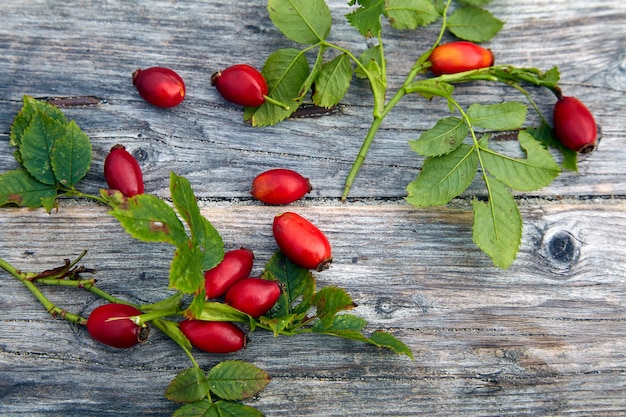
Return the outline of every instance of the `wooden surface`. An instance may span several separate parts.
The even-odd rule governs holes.
[[[417,174],[422,162],[406,145],[447,112],[445,103],[407,97],[385,121],[346,204],[339,203],[343,181],[370,123],[371,106],[368,86],[355,80],[338,113],[322,117],[287,121],[271,128],[256,129],[243,124],[241,108],[225,103],[209,85],[211,72],[242,61],[259,67],[275,48],[293,46],[271,24],[263,1],[33,1],[0,2],[0,173],[16,167],[8,141],[9,128],[25,93],[37,97],[94,96],[99,104],[63,109],[92,139],[95,160],[81,190],[95,193],[103,185],[102,162],[110,146],[121,142],[140,159],[148,191],[167,199],[170,169],[188,178],[200,199],[202,211],[221,233],[228,249],[246,245],[255,251],[257,273],[275,249],[270,227],[272,216],[285,208],[263,206],[248,196],[249,183],[260,171],[277,166],[294,168],[310,178],[315,191],[290,208],[310,218],[329,235],[336,259],[331,269],[318,275],[319,285],[338,285],[347,289],[359,306],[354,312],[368,321],[368,330],[387,329],[406,342],[415,353],[415,361],[361,344],[318,336],[274,337],[258,330],[246,351],[226,356],[196,355],[205,369],[226,357],[251,361],[270,373],[273,382],[258,396],[246,402],[270,416],[368,416],[626,415],[626,154],[624,150],[626,118],[626,4],[622,1],[495,0],[487,7],[507,24],[490,45],[499,62],[545,69],[559,65],[564,93],[580,97],[594,113],[603,135],[598,150],[580,160],[579,173],[565,172],[550,186],[535,193],[517,194],[525,226],[520,256],[507,271],[498,270],[472,242],[470,204],[464,197],[443,208],[415,209],[404,203],[405,187]],[[146,345],[123,352],[95,343],[82,328],[51,318],[22,285],[2,271],[0,275],[0,416],[166,416],[178,407],[163,397],[164,389],[177,372],[189,366],[188,358],[156,329]],[[0,209],[0,257],[24,270],[43,271],[88,249],[83,265],[97,269],[100,287],[129,301],[152,302],[167,296],[167,270],[172,253],[166,245],[140,243],[127,236],[101,205],[69,200],[51,216],[40,210]],[[182,106],[165,111],[148,106],[134,91],[129,76],[137,67],[170,66],[186,80],[188,95]],[[436,37],[435,27],[418,34],[385,28],[390,85],[399,85],[412,62]],[[523,100],[513,89],[474,83],[458,89],[461,103]],[[330,39],[359,52],[368,45],[341,17],[349,10],[343,1],[331,0],[334,27]],[[92,296],[54,288],[46,292],[53,301],[84,316],[101,301]],[[540,107],[548,114],[555,100],[548,92],[532,91]],[[505,138],[498,142],[506,151],[518,146]]]

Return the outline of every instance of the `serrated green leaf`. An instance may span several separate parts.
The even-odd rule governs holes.
[[[356,305],[344,289],[334,286],[331,286],[320,289],[314,296],[313,303],[316,308],[316,317],[321,320],[325,328],[331,326],[335,316],[338,312],[354,308]]]
[[[376,45],[369,48],[362,53],[359,57],[359,61],[364,67],[368,67],[371,61],[375,62],[378,69],[375,73],[380,74],[383,72],[380,70],[382,64],[381,59],[382,59],[381,54],[382,51],[380,45]],[[368,78],[366,73],[359,65],[355,69],[355,74],[359,79],[364,79]]]
[[[522,219],[514,197],[504,185],[494,178],[486,177],[486,183],[488,191],[488,201],[484,202],[477,199],[473,201],[474,216],[473,231],[473,238],[478,247],[489,256],[497,267],[504,269],[508,268],[515,259],[521,245],[522,227]]]
[[[325,40],[329,33],[332,25],[332,20],[329,8],[324,0],[268,0],[268,10],[270,18],[276,27],[288,38],[296,42],[304,44],[314,44],[319,42]]]
[[[468,6],[462,7],[454,11],[449,17],[447,21],[447,29],[454,34],[458,38],[474,42],[484,42],[489,40],[497,34],[505,23],[498,19],[487,10],[476,7]]]
[[[52,149],[56,141],[66,134],[66,126],[42,112],[36,111],[33,115],[28,126],[24,131],[21,138],[21,144],[19,150],[22,164],[35,179],[45,184],[56,184],[56,178],[52,169],[51,156]]]
[[[269,56],[264,65],[262,73],[268,83],[268,94],[271,98],[287,105],[288,110],[276,105],[266,102],[258,108],[247,107],[244,112],[244,119],[251,122],[255,126],[267,126],[275,124],[283,120],[293,113],[299,106],[303,97],[302,90],[309,76],[309,65],[303,53],[296,49],[287,48],[277,50]]]
[[[465,138],[469,134],[469,129],[464,120],[454,117],[447,117],[439,120],[434,127],[421,134],[420,138],[409,142],[412,149],[417,153],[424,156],[439,156],[453,151],[460,146]]]
[[[563,156],[562,166],[563,168],[577,172],[577,157],[578,153],[575,151],[567,148],[563,146],[556,136],[553,129],[547,123],[543,123],[537,128],[527,128],[526,132],[532,136],[538,141],[544,145],[544,146],[556,148],[560,151]]]
[[[184,313],[185,317],[190,317],[195,318],[201,315],[204,310],[204,306],[206,303],[206,291],[204,285],[204,281],[200,285],[200,290],[194,292],[194,296]]]
[[[43,199],[55,199],[57,194],[56,186],[42,183],[33,178],[25,169],[16,169],[4,173],[0,175],[0,206],[11,204],[31,208],[42,207],[43,203]]]
[[[381,331],[376,331],[371,335],[369,339],[371,343],[375,344],[376,346],[388,348],[398,354],[404,354],[413,360],[413,354],[410,348],[390,333]]]
[[[368,38],[371,37],[378,37],[382,29],[381,22],[381,16],[383,15],[385,8],[385,0],[354,0],[349,3],[350,5],[359,4],[358,8],[345,16],[351,25],[357,29],[362,35]]]
[[[214,267],[220,263],[224,256],[223,241],[219,233],[213,226],[201,213],[194,193],[188,180],[172,172],[170,174],[170,191],[173,203],[179,214],[189,226],[194,246],[203,253],[203,269],[208,270]]]
[[[283,314],[277,317],[269,317],[273,315],[261,316],[258,320],[263,324],[269,326],[269,329],[273,332],[274,336],[278,336],[282,332],[288,333],[293,330],[302,327],[303,321],[307,316],[307,312],[295,314]]]
[[[334,317],[330,325],[324,328],[324,332],[339,332],[348,331],[361,332],[367,323],[365,319],[349,314],[339,314]]]
[[[490,174],[509,187],[516,190],[531,191],[542,188],[550,184],[558,175],[560,171],[559,167],[549,151],[538,142],[528,133],[524,131],[520,131],[518,137],[520,145],[527,155],[526,159],[521,159],[509,157],[505,155],[499,154],[490,149],[481,148],[481,156],[485,168]]]
[[[265,388],[270,381],[269,375],[263,370],[250,363],[236,360],[228,360],[220,363],[213,367],[209,372],[207,376],[209,381],[211,392],[223,399],[228,400],[240,400],[251,397],[255,395]]]
[[[321,107],[329,108],[337,105],[344,96],[349,88],[352,77],[352,70],[350,58],[345,54],[341,54],[323,65],[315,83],[314,93],[312,97],[314,104]]]
[[[203,253],[191,244],[178,246],[175,252],[170,266],[169,277],[169,288],[175,289],[187,294],[196,294],[205,286],[203,267]],[[196,308],[194,311],[200,310]]]
[[[172,416],[175,417],[264,417],[264,414],[257,409],[240,403],[227,401],[220,401],[212,402],[207,399],[193,403],[184,405],[174,412]]]
[[[110,214],[114,216],[131,236],[137,239],[149,242],[165,242],[170,243],[178,247],[188,244],[189,239],[183,225],[177,216],[173,208],[157,197],[149,194],[141,194],[132,197],[127,200],[126,204],[114,207]]]
[[[388,0],[385,9],[385,14],[388,18],[391,24],[395,29],[404,30],[413,30],[420,26],[428,26],[437,20],[440,16],[436,8],[430,0]]]
[[[480,7],[478,6],[483,6],[490,3],[492,1],[490,0],[457,0],[460,2],[459,3],[470,6],[475,6]]]
[[[174,411],[171,417],[222,417],[214,406],[213,402],[207,399],[205,399],[200,401],[189,404],[186,404]]]
[[[50,156],[51,166],[55,177],[58,183],[65,187],[71,188],[81,180],[87,173],[91,165],[92,157],[92,147],[89,137],[78,127],[74,121],[70,121],[66,126],[65,134],[56,140],[52,145]]]
[[[453,152],[437,157],[430,157],[425,160],[420,173],[416,179],[408,185],[406,201],[415,206],[424,207],[447,204],[453,198],[464,192],[476,176],[478,162],[478,156],[473,146],[462,144]]]
[[[210,390],[209,381],[203,370],[197,367],[193,367],[185,370],[176,375],[176,376],[167,387],[165,393],[165,397],[169,400],[180,403],[191,403],[202,400],[204,398],[209,394]]]
[[[21,139],[24,132],[30,123],[33,116],[36,112],[44,113],[53,119],[64,125],[68,123],[63,113],[56,107],[48,103],[29,96],[23,96],[23,106],[14,119],[10,132],[10,139],[9,144],[19,148],[21,145]]]
[[[521,128],[526,118],[527,108],[525,104],[518,102],[506,102],[497,104],[483,105],[476,103],[470,105],[467,111],[467,115],[470,119],[473,126],[489,129],[498,130],[515,130]]]
[[[309,270],[296,265],[288,259],[285,256],[281,251],[277,251],[266,264],[262,275],[271,274],[272,278],[280,282],[282,290],[281,295],[275,306],[268,315],[272,318],[277,318],[284,317],[293,313],[306,313],[312,303],[316,288],[316,284],[314,276]]]

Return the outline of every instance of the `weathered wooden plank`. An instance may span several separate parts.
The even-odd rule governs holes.
[[[389,328],[415,351],[415,362],[355,343],[312,336],[274,339],[270,334],[255,332],[246,351],[232,356],[257,363],[275,377],[267,390],[251,402],[271,415],[339,415],[358,414],[413,415],[421,411],[431,415],[539,414],[594,413],[619,415],[624,409],[626,370],[623,362],[625,309],[623,224],[626,220],[626,206],[621,203],[537,203],[523,205],[526,233],[518,261],[507,271],[498,270],[472,245],[467,207],[420,211],[404,205],[301,206],[293,208],[317,223],[326,232],[333,245],[335,261],[330,270],[318,274],[319,284],[345,287],[359,305],[354,312],[369,321],[368,329]],[[146,345],[121,353],[92,341],[83,330],[48,317],[22,285],[5,275],[0,282],[1,363],[5,380],[4,413],[49,410],[63,414],[72,410],[83,415],[96,415],[99,405],[124,404],[123,412],[131,415],[145,409],[148,415],[162,415],[176,408],[159,397],[170,376],[189,365],[183,354],[157,330]],[[24,269],[42,269],[57,265],[59,260],[89,248],[85,265],[97,268],[101,287],[131,301],[150,302],[165,296],[166,277],[171,251],[166,245],[133,242],[101,207],[64,207],[51,217],[41,211],[11,209],[3,211],[0,256]],[[201,209],[222,234],[228,247],[247,246],[256,251],[256,273],[275,249],[270,227],[272,216],[283,208],[255,206],[227,205],[209,204]],[[92,296],[54,289],[49,296],[69,309],[85,315],[99,302]],[[223,357],[197,355],[206,367]],[[41,229],[24,241],[23,230]],[[77,387],[94,384],[93,391]]]

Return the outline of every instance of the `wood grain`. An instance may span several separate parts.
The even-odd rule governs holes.
[[[422,162],[406,145],[448,113],[446,103],[407,96],[384,122],[346,204],[338,202],[344,179],[372,120],[369,86],[355,79],[338,112],[318,117],[289,120],[268,129],[244,125],[240,108],[224,102],[209,84],[211,72],[242,61],[259,67],[274,49],[295,46],[271,25],[263,1],[108,0],[30,1],[0,2],[0,173],[17,167],[8,142],[10,126],[25,93],[36,97],[88,97],[62,110],[92,138],[94,161],[81,189],[95,194],[103,185],[102,164],[109,147],[121,142],[139,159],[149,192],[168,199],[170,170],[190,179],[203,213],[218,229],[228,249],[246,245],[256,252],[255,274],[276,249],[271,232],[271,218],[287,208],[263,206],[249,197],[249,183],[258,172],[278,166],[296,169],[310,178],[314,189],[307,198],[289,207],[314,221],[330,237],[335,260],[331,269],[316,275],[320,286],[339,285],[359,304],[354,313],[368,320],[367,330],[387,329],[408,344],[415,354],[415,361],[362,344],[314,335],[275,338],[264,331],[253,332],[247,350],[229,356],[196,355],[204,369],[228,357],[251,361],[270,373],[273,381],[260,395],[246,402],[270,416],[396,416],[579,415],[618,416],[626,414],[626,238],[625,101],[626,83],[626,4],[621,1],[493,0],[487,8],[507,24],[489,44],[498,62],[546,69],[558,65],[565,94],[581,97],[594,114],[603,134],[598,150],[580,160],[579,173],[563,172],[552,185],[536,192],[516,194],[525,223],[521,251],[510,269],[501,271],[472,243],[469,193],[483,193],[479,183],[448,207],[413,209],[403,201],[406,185],[418,175]],[[191,365],[187,357],[157,329],[145,345],[122,352],[94,342],[83,329],[51,317],[19,282],[2,272],[0,280],[0,416],[169,416],[178,406],[162,397],[166,386],[177,372]],[[152,302],[167,296],[167,273],[173,250],[168,245],[140,243],[127,236],[103,206],[75,200],[64,202],[58,212],[9,208],[0,210],[0,257],[21,269],[38,271],[56,266],[88,248],[83,264],[97,269],[98,284],[113,295],[137,302]],[[137,67],[170,66],[184,77],[188,95],[181,106],[166,111],[146,105],[134,90],[129,77]],[[435,27],[416,33],[394,31],[384,23],[390,87],[400,86],[409,67],[438,35]],[[514,89],[475,82],[457,90],[462,104],[524,100]],[[330,39],[357,52],[366,49],[369,43],[345,23],[346,1],[330,0],[334,26]],[[89,293],[48,287],[45,294],[68,310],[85,316],[102,301]],[[549,116],[555,98],[546,91],[530,89],[541,110]],[[516,142],[505,137],[495,142],[502,151],[519,153]],[[540,118],[529,112],[528,124],[536,124]]]

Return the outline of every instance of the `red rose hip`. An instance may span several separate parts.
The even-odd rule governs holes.
[[[92,311],[87,321],[87,332],[96,340],[107,345],[118,348],[129,348],[139,343],[144,342],[148,337],[150,329],[146,326],[137,326],[129,317],[136,316],[142,314],[139,310],[129,305],[110,303],[98,307]]]
[[[273,233],[276,241],[279,247],[286,257],[294,263],[304,268],[317,270],[318,272],[328,268],[332,261],[331,246],[325,234],[313,224],[302,216],[292,212],[286,212],[275,216],[273,223]]]
[[[175,72],[169,68],[159,67],[153,67],[145,69],[137,69],[132,76],[132,80],[138,92],[145,101],[155,106],[165,108],[173,107],[181,103],[185,96],[185,85],[183,79]]]
[[[574,97],[563,96],[557,101],[554,107],[553,120],[555,132],[558,139],[565,147],[581,153],[589,153],[595,149],[597,142],[597,126],[594,117],[585,105],[581,101]]]
[[[230,102],[241,105],[255,107],[262,105],[265,101],[265,97],[268,93],[268,88],[266,80],[260,72],[252,66],[245,64],[237,64],[220,71],[214,73],[211,78],[211,83],[217,90],[223,98]]]
[[[205,280],[206,298],[211,299],[220,297],[225,294],[230,287],[237,282],[249,276],[253,266],[254,257],[253,252],[244,248],[232,250],[225,253],[222,261],[215,267],[209,270],[204,273]]]
[[[141,169],[136,159],[126,150],[124,146],[119,144],[112,147],[104,162],[104,175],[109,188],[120,191],[127,197],[131,197],[144,192],[144,186]]]
[[[312,188],[308,179],[297,172],[289,169],[278,168],[266,171],[255,177],[252,183],[251,192],[253,197],[265,203],[274,205],[289,204],[301,198],[305,195],[310,192]]]
[[[199,320],[185,320],[180,323],[180,329],[184,335],[188,338],[191,344],[200,350],[211,353],[231,353],[243,349],[247,342],[247,338],[244,332],[238,327],[232,323],[228,322],[215,322]]]
[[[430,55],[429,60],[432,64],[430,68],[431,72],[436,75],[451,74],[492,66],[494,62],[494,57],[491,51],[471,42],[465,41],[457,41],[440,45],[435,48]]]
[[[266,314],[276,302],[280,296],[281,292],[278,282],[257,278],[246,278],[236,283],[226,292],[225,299],[227,304],[256,318]]]

